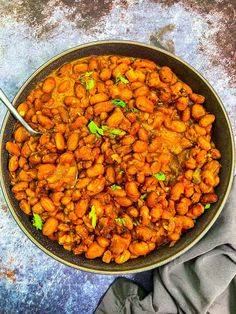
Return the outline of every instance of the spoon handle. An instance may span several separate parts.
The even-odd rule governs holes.
[[[37,135],[41,134],[40,132],[36,131],[29,126],[29,125],[21,116],[11,103],[7,97],[1,89],[0,90],[0,99],[3,103],[10,111],[17,120],[33,135]]]

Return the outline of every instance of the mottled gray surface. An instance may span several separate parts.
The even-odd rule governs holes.
[[[74,46],[91,41],[109,39],[127,39],[134,40],[155,45],[158,41],[165,47],[184,59],[202,73],[215,88],[222,100],[230,117],[235,135],[236,133],[236,65],[236,29],[235,20],[236,5],[235,1],[206,1],[162,0],[158,1],[114,0],[91,1],[79,0],[75,1],[65,0],[35,1],[31,0],[0,0],[0,85],[12,100],[18,89],[31,73],[39,66],[57,53]],[[29,241],[13,220],[1,194],[0,201],[0,313],[92,313],[99,299],[115,277],[96,275],[75,270],[58,263],[43,253]],[[147,289],[151,289],[151,271],[135,275],[126,276],[142,283]],[[0,124],[5,112],[1,105]]]

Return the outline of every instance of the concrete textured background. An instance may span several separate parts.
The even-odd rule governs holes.
[[[0,0],[0,85],[11,99],[28,76],[48,59],[64,50],[79,44],[97,40],[112,39],[129,39],[151,44],[155,46],[158,42],[168,49],[184,59],[198,70],[213,86],[221,98],[229,115],[235,136],[236,132],[236,1],[158,0],[78,0],[74,1],[66,0]],[[114,276],[104,276],[81,272],[65,266],[55,261],[39,250],[23,233],[13,219],[0,192],[0,313],[74,313],[87,314],[93,312],[100,298],[115,278]],[[152,271],[138,274],[124,276],[139,282],[149,291],[152,286],[151,280]],[[0,104],[0,124],[6,111]]]

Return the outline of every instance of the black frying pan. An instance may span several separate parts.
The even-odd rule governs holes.
[[[232,183],[234,167],[234,145],[232,132],[229,120],[222,104],[218,96],[210,85],[197,71],[182,60],[172,54],[161,49],[155,48],[139,43],[127,41],[108,41],[104,42],[96,42],[76,47],[66,51],[53,58],[43,65],[26,81],[17,94],[13,102],[15,107],[25,100],[30,91],[34,88],[37,83],[42,80],[54,70],[63,64],[70,61],[92,55],[102,55],[113,54],[145,58],[153,61],[160,65],[166,65],[170,67],[179,78],[191,86],[194,92],[202,94],[206,97],[205,108],[216,116],[213,132],[213,140],[222,154],[221,162],[222,166],[220,174],[220,185],[215,189],[219,197],[219,201],[203,214],[197,221],[195,228],[184,234],[174,247],[170,248],[166,245],[159,248],[147,256],[129,260],[125,263],[120,265],[114,263],[108,264],[103,263],[100,259],[89,260],[81,256],[76,256],[66,250],[61,246],[42,235],[42,233],[33,227],[29,217],[22,212],[14,195],[11,191],[10,180],[8,169],[8,154],[5,148],[5,143],[11,139],[16,120],[8,113],[6,114],[1,131],[0,179],[4,196],[12,214],[18,224],[28,237],[41,249],[46,253],[57,260],[69,266],[79,269],[96,273],[111,274],[116,274],[138,272],[151,269],[162,265],[172,260],[185,252],[200,240],[213,224],[222,210],[228,196]]]

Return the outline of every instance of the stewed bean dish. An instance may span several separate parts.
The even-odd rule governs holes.
[[[207,111],[204,105],[205,97],[194,92],[191,87],[178,78],[168,66],[160,66],[149,60],[124,56],[108,55],[87,57],[63,65],[40,82],[17,109],[20,114],[33,128],[42,131],[41,137],[31,136],[23,126],[16,124],[13,140],[6,143],[6,149],[9,153],[9,169],[13,191],[21,209],[42,233],[76,255],[83,254],[89,259],[100,258],[106,263],[114,262],[120,264],[130,259],[146,255],[160,246],[167,243],[172,246],[179,240],[181,234],[194,227],[198,218],[219,199],[214,190],[220,181],[219,176],[221,154],[212,141],[211,136],[215,116]]]

